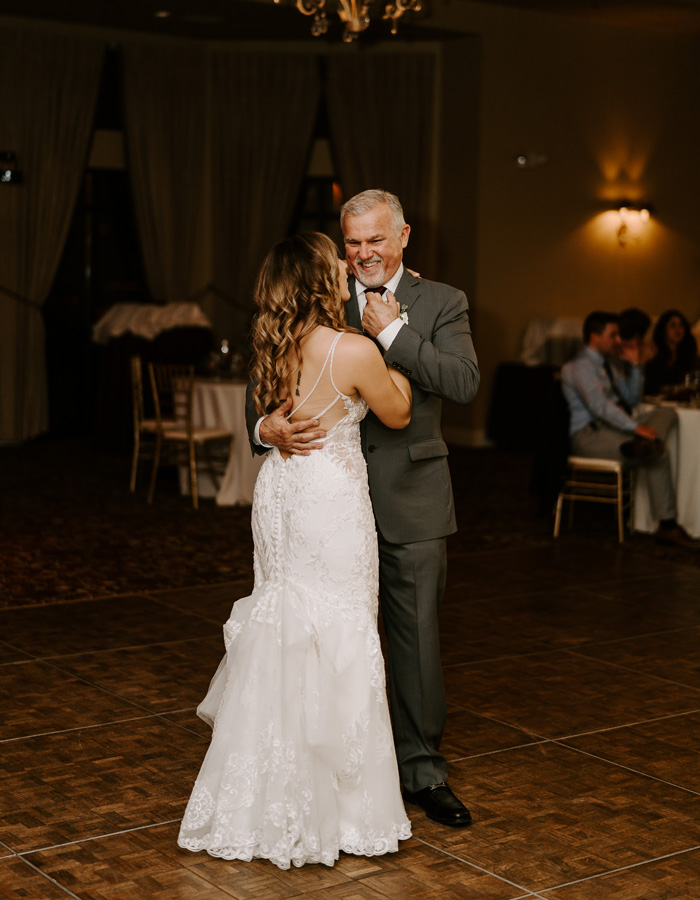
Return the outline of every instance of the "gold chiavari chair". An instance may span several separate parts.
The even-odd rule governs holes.
[[[197,462],[197,449],[202,452],[203,461],[216,485],[218,472],[223,470],[229,458],[233,433],[227,428],[194,426],[193,420],[194,366],[188,365],[149,363],[148,367],[156,416],[156,435],[152,475],[147,501],[152,504],[158,469],[162,462],[169,461],[188,467],[193,508],[198,509]]]

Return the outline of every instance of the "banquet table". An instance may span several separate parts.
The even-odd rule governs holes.
[[[700,409],[677,407],[678,427],[671,430],[667,438],[667,445],[676,492],[678,522],[693,537],[700,538]],[[652,517],[649,505],[647,474],[643,466],[637,469],[637,477],[634,501],[634,530],[649,533],[656,531],[659,523]]]
[[[207,471],[198,466],[198,490],[200,497],[216,497],[216,504],[220,506],[248,505],[252,503],[254,485],[264,456],[252,457],[245,424],[245,405],[246,383],[239,381],[207,379],[196,379],[194,384],[193,407],[193,425],[203,427],[226,427],[233,433],[230,456],[218,492]],[[180,489],[183,494],[189,493],[189,479],[187,467],[180,467]]]

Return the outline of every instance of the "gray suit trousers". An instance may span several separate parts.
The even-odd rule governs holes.
[[[395,743],[400,774],[405,789],[414,793],[428,785],[447,781],[447,764],[439,749],[446,718],[446,704],[439,645],[438,613],[443,597],[446,578],[446,538],[441,538],[406,544],[389,544],[379,535],[379,548],[381,613],[388,644],[389,691]]]
[[[620,450],[621,445],[632,438],[630,434],[611,428],[600,423],[592,423],[571,437],[571,450],[573,454],[586,457],[621,460],[626,460]],[[666,449],[662,456],[651,465],[645,465],[648,480],[650,511],[656,520],[672,519],[676,517],[676,499],[668,453]],[[654,427],[660,440],[665,440],[669,430],[677,423],[677,415],[672,408],[657,408],[635,417],[638,423]]]

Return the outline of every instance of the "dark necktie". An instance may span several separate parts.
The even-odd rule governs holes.
[[[611,366],[607,358],[605,358],[603,365],[609,380],[615,399],[615,403],[629,415],[630,415],[632,411],[630,406],[620,393],[617,386]]]

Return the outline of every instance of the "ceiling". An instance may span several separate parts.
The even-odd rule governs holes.
[[[293,6],[293,0],[281,0],[280,6],[273,6],[272,0],[138,0],[116,0],[101,2],[89,0],[0,0],[0,16],[10,16],[110,28],[144,33],[170,35],[207,40],[304,40],[309,38],[310,18],[301,15]],[[595,21],[671,34],[700,34],[700,0],[555,0],[482,0],[492,6],[505,6],[557,15],[572,16]],[[430,28],[430,4],[441,3],[443,21],[448,20],[450,0],[424,0],[425,9],[413,23],[408,15],[399,23],[399,33],[404,39],[433,40],[448,35]],[[379,23],[363,36],[362,41],[385,39],[389,36],[387,23]],[[332,26],[329,38],[340,40],[342,26],[331,16]],[[159,8],[170,11],[168,18],[156,18],[154,14]],[[374,0],[374,7],[379,11],[385,0]],[[333,7],[333,0],[328,0],[329,9]]]

